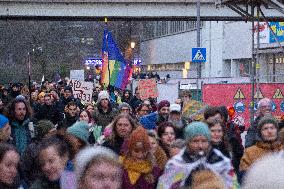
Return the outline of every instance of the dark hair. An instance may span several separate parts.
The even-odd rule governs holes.
[[[13,151],[17,153],[18,154],[17,150],[13,145],[5,143],[0,143],[0,162],[1,162],[8,151]]]
[[[54,146],[56,150],[57,151],[59,156],[62,157],[67,154],[69,159],[72,153],[72,146],[66,138],[66,136],[57,133],[57,134],[52,135],[47,137],[42,140],[39,146],[39,153],[43,150],[47,149],[49,147]]]
[[[210,117],[214,116],[219,113],[224,119],[223,114],[219,107],[211,106],[209,107],[207,107],[204,112],[204,119],[206,120]]]
[[[225,123],[221,122],[223,121],[219,119],[214,119],[213,121],[207,122],[205,122],[209,125],[208,126],[209,129],[214,126],[218,124],[220,124],[220,125],[222,128],[223,135],[222,139],[222,143],[224,144],[226,150],[231,151],[232,151],[232,148],[229,142],[228,136],[227,133],[227,129]]]
[[[175,128],[173,124],[170,122],[163,122],[158,126],[158,130],[157,133],[159,138],[161,138],[165,131],[167,127],[169,127],[173,128],[173,129],[176,135],[176,133]]]
[[[144,106],[148,108],[149,108],[148,114],[150,111],[151,113],[151,108],[152,110],[151,105],[143,103],[141,103],[141,105],[140,103],[136,109],[137,114],[140,110],[141,112],[141,110]]]
[[[92,116],[90,112],[84,109],[80,111],[79,116],[79,120],[80,118],[80,116],[82,112],[86,112],[89,118],[89,122],[87,123],[91,123],[92,119]]]
[[[17,120],[15,116],[15,108],[17,103],[24,103],[26,108],[26,112],[25,119],[33,117],[32,116],[32,109],[29,104],[28,104],[26,100],[22,99],[15,99],[5,108],[4,113],[4,115],[8,117],[10,121],[12,121]]]
[[[227,122],[229,114],[226,106],[221,106],[219,107],[221,112],[221,116],[223,117],[226,122]]]
[[[70,101],[67,105],[67,108],[71,107],[69,106],[74,106],[78,107],[76,103],[74,101]]]

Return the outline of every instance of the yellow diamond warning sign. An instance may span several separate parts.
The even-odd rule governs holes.
[[[284,98],[282,93],[280,89],[278,88],[277,88],[272,98],[275,99],[280,99]]]
[[[245,99],[245,97],[243,93],[240,88],[239,88],[236,93],[234,97],[234,99]]]

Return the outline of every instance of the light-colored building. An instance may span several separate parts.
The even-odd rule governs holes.
[[[190,62],[192,58],[191,48],[196,47],[197,42],[196,21],[158,21],[156,22],[148,22],[144,24],[144,29],[141,41],[141,49],[140,53],[142,60],[144,70],[150,72],[158,72],[162,77],[169,73],[172,78],[197,78],[197,69],[198,63],[190,63],[190,69],[186,69],[185,62]],[[228,78],[235,83],[242,82],[244,78],[249,78],[252,72],[251,66],[252,58],[252,22],[222,22],[210,21],[201,23],[201,46],[207,49],[207,62],[202,64],[201,78],[215,78],[214,81],[218,78],[223,81],[223,78]],[[261,50],[259,58],[260,67],[259,72],[261,82],[283,82],[281,75],[284,70],[284,54],[279,52],[280,51],[277,47],[277,43],[269,43],[259,46],[266,49]],[[278,36],[284,32],[278,32]],[[275,78],[273,81],[273,69]],[[274,64],[272,60],[275,55]]]

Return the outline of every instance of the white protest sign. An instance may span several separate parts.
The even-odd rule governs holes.
[[[70,80],[73,80],[84,81],[84,70],[70,70]]]
[[[72,85],[73,94],[75,98],[79,98],[83,103],[91,103],[92,101],[93,84],[92,82],[88,82],[75,80],[71,80],[70,83],[71,87]]]

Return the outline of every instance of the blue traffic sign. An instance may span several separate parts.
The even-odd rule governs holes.
[[[192,62],[197,63],[201,63],[206,62],[206,48],[192,48]]]

